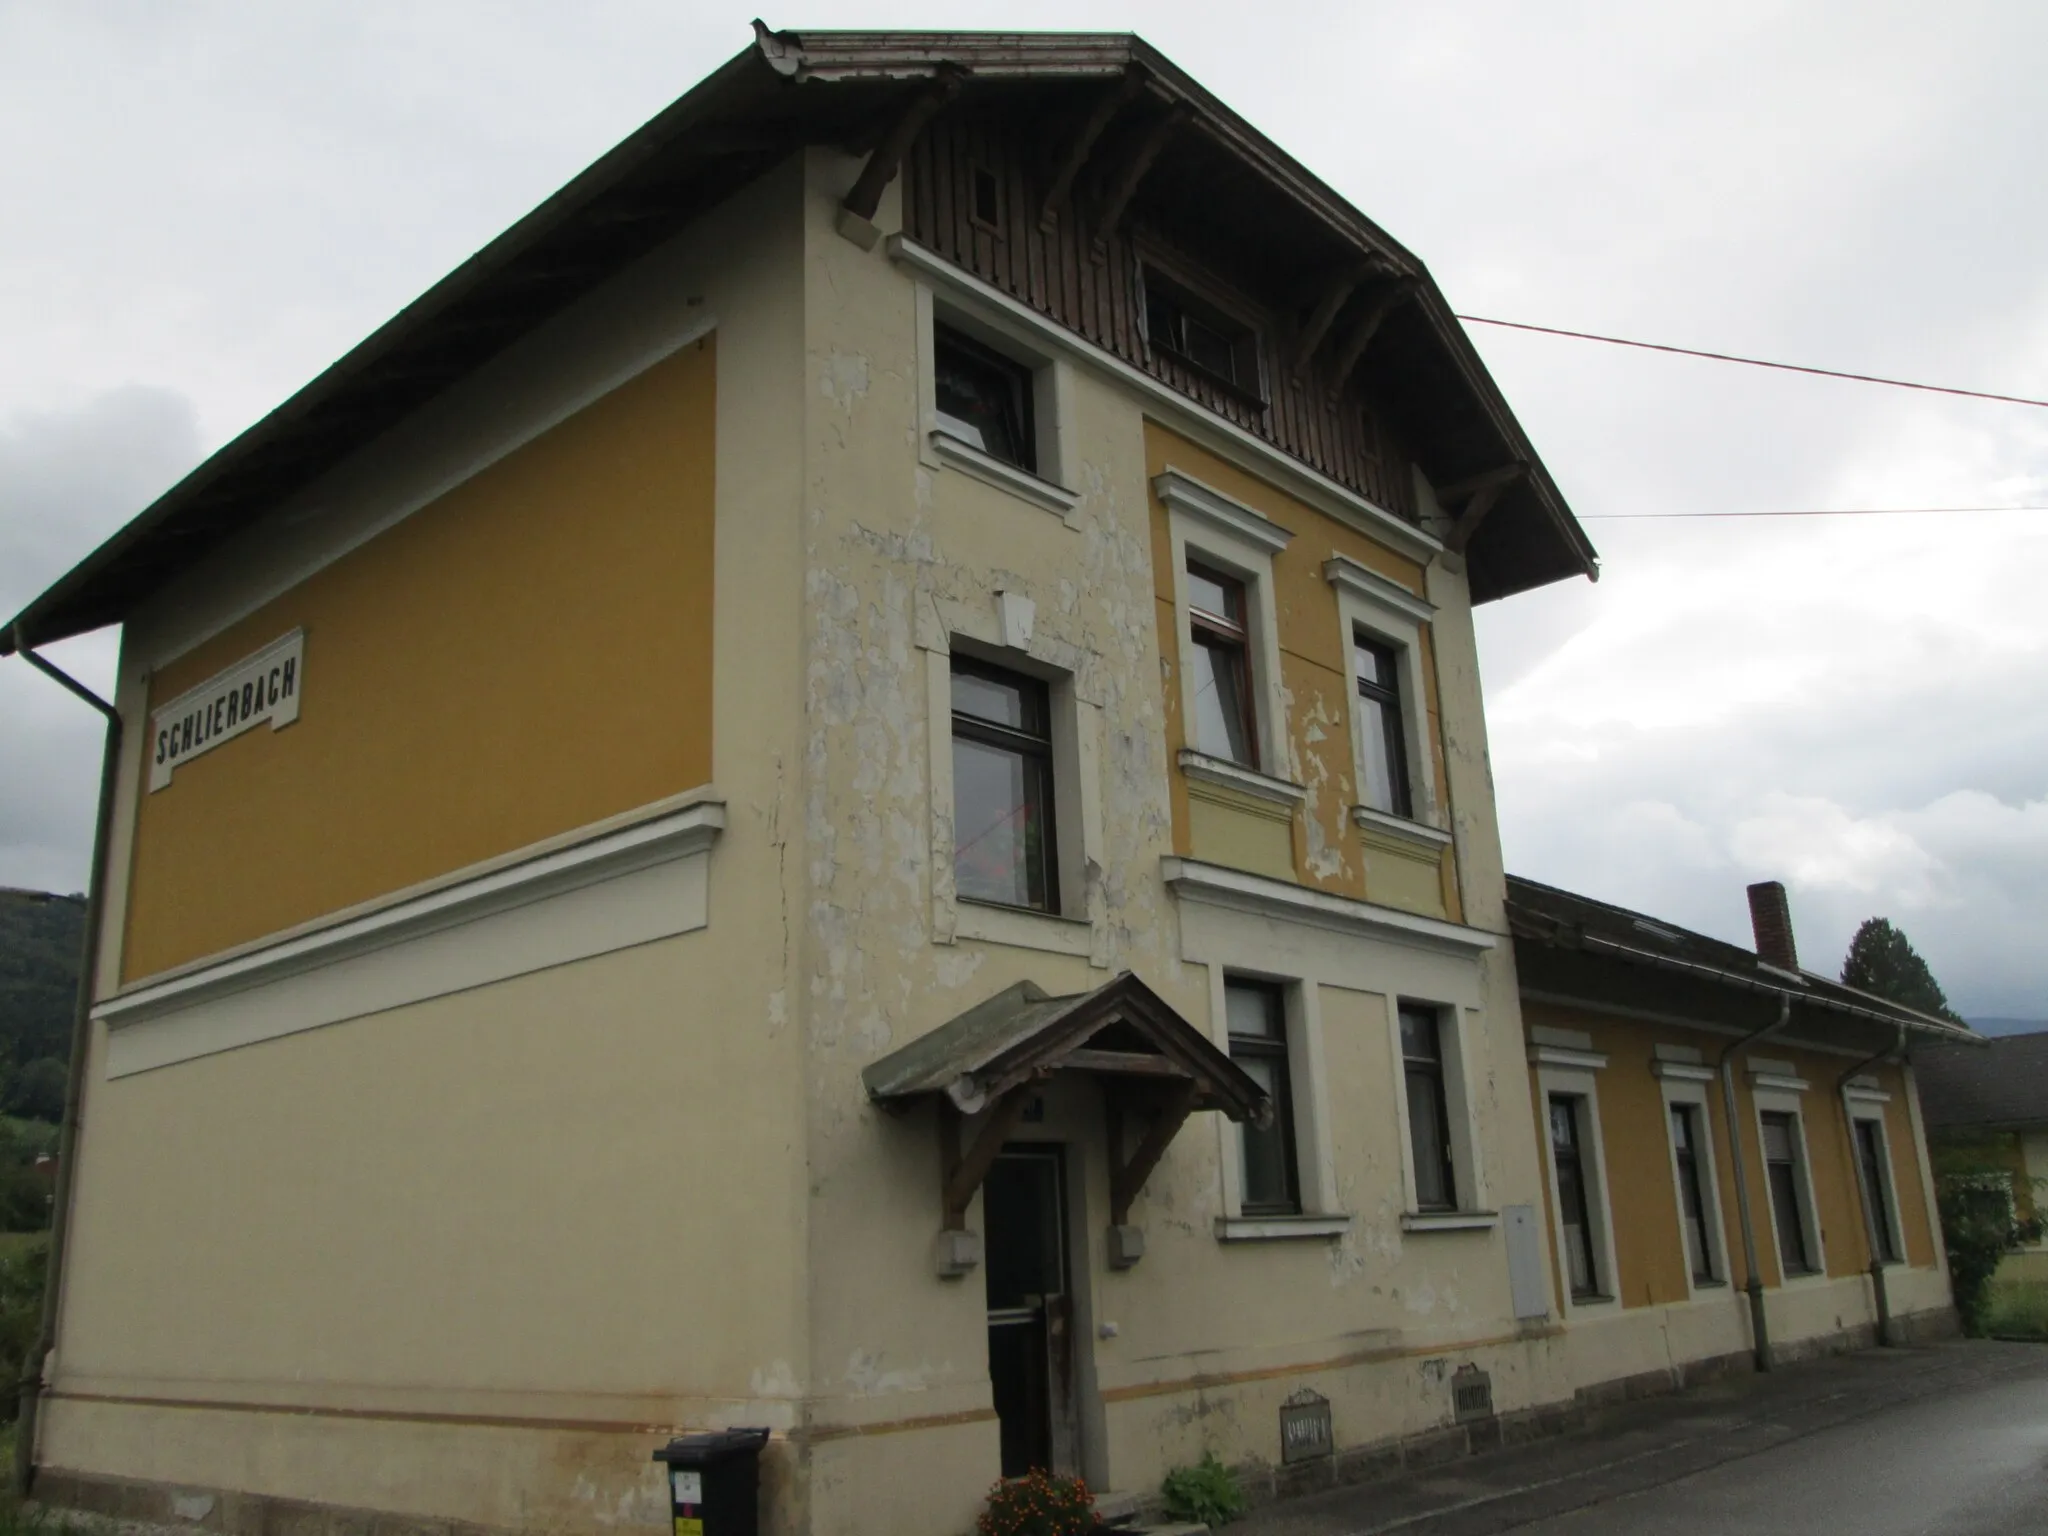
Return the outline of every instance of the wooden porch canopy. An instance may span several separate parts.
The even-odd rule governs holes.
[[[1269,1096],[1231,1058],[1134,975],[1125,972],[1091,992],[1052,997],[1029,981],[1014,985],[867,1067],[862,1078],[873,1101],[899,1110],[927,1097],[937,1104],[941,1139],[942,1196],[946,1229],[963,1229],[966,1209],[1006,1139],[1013,1133],[1033,1093],[1057,1072],[1085,1072],[1102,1078],[1108,1117],[1113,1226],[1126,1226],[1130,1205],[1188,1115],[1199,1109],[1218,1109],[1236,1121],[1270,1125],[1273,1109]],[[988,1111],[969,1148],[959,1145],[962,1118]],[[1126,1156],[1127,1126],[1143,1125],[1136,1148]]]

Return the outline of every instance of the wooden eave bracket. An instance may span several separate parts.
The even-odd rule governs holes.
[[[1143,92],[1149,78],[1142,68],[1134,65],[1125,71],[1121,79],[1098,95],[1086,119],[1063,155],[1041,206],[1040,217],[1042,225],[1055,221],[1057,208],[1068,196],[1076,179],[1085,167],[1102,135],[1123,107]]]
[[[1106,244],[1116,233],[1122,218],[1145,176],[1172,138],[1190,119],[1191,113],[1185,104],[1175,103],[1151,123],[1129,146],[1113,177],[1095,233],[1097,244]]]
[[[1341,274],[1327,289],[1303,327],[1293,349],[1293,370],[1297,375],[1306,371],[1313,357],[1341,312],[1358,288],[1372,277],[1377,269],[1373,264],[1363,264]]]
[[[1333,393],[1343,389],[1384,322],[1399,305],[1414,296],[1418,285],[1413,277],[1400,276],[1380,291],[1346,335],[1338,351],[1330,377],[1330,387]]]
[[[1437,490],[1438,502],[1455,501],[1462,497],[1465,503],[1444,541],[1448,549],[1462,556],[1482,522],[1504,494],[1528,474],[1530,466],[1526,461],[1518,460]]]
[[[914,96],[884,134],[841,204],[846,214],[863,221],[872,221],[884,190],[897,174],[904,155],[931,118],[957,95],[966,77],[957,67],[943,66]]]

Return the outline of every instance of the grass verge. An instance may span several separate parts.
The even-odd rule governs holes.
[[[2048,1281],[1994,1281],[1989,1285],[1984,1311],[1984,1331],[1992,1337],[2048,1342]]]

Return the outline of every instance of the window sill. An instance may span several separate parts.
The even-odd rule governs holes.
[[[1215,1233],[1218,1240],[1226,1242],[1261,1241],[1335,1237],[1347,1233],[1354,1219],[1348,1214],[1308,1214],[1309,1215],[1221,1216],[1215,1219]]]
[[[954,938],[977,940],[1021,948],[1086,958],[1091,954],[1092,926],[1085,920],[958,897],[956,901]]]
[[[1361,805],[1352,807],[1351,814],[1354,824],[1362,829],[1369,828],[1432,849],[1447,847],[1453,841],[1450,833],[1428,824]]]
[[[1490,1230],[1498,1224],[1499,1214],[1493,1211],[1444,1211],[1440,1212],[1409,1212],[1402,1215],[1401,1224],[1404,1231],[1421,1233],[1432,1232],[1479,1230]]]
[[[1598,1293],[1570,1296],[1570,1304],[1574,1309],[1595,1308],[1616,1305],[1616,1298],[1610,1295]]]
[[[1186,776],[1233,788],[1262,799],[1292,807],[1305,804],[1306,791],[1304,786],[1276,778],[1225,759],[1215,757],[1192,748],[1182,748],[1178,757],[1179,766]]]
[[[1077,493],[990,455],[943,431],[935,429],[928,434],[933,452],[946,464],[1066,519],[1074,510],[1080,497]]]

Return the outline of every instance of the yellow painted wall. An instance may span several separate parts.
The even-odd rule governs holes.
[[[1363,848],[1348,813],[1358,799],[1354,741],[1350,722],[1351,662],[1336,592],[1322,572],[1331,555],[1345,555],[1421,597],[1425,591],[1423,567],[1150,420],[1146,422],[1147,481],[1172,467],[1244,503],[1295,535],[1274,560],[1274,607],[1284,691],[1290,701],[1289,740],[1299,778],[1311,791],[1306,810],[1294,818],[1294,877],[1304,883],[1356,898],[1377,899],[1368,886]],[[1168,510],[1155,496],[1151,501],[1152,564],[1162,658],[1162,688],[1169,758],[1187,744],[1176,669],[1181,652],[1174,607],[1174,572]],[[1427,742],[1439,786],[1446,783],[1438,690],[1431,636],[1425,626],[1422,644]],[[1176,852],[1192,856],[1191,817],[1185,781],[1177,770],[1170,775]],[[1441,862],[1442,910],[1454,920],[1463,921],[1452,856],[1446,851]],[[1266,765],[1277,776],[1288,776],[1286,765]]]
[[[162,669],[150,682],[152,705],[171,698],[297,626],[306,631],[300,718],[279,732],[259,727],[179,766],[169,787],[140,799],[122,974],[133,980],[278,931],[709,781],[716,347],[708,336],[637,377]]]
[[[1609,1063],[1596,1079],[1614,1236],[1618,1297],[1627,1308],[1681,1302],[1688,1298],[1686,1258],[1669,1151],[1661,1081],[1650,1072],[1654,1044],[1696,1046],[1711,1065],[1727,1038],[1663,1025],[1640,1024],[1524,1000],[1524,1023],[1585,1032]],[[1870,1258],[1837,1084],[1847,1060],[1769,1042],[1752,1053],[1793,1063],[1811,1088],[1800,1098],[1813,1193],[1828,1275],[1837,1278],[1866,1272]],[[1929,1268],[1936,1260],[1902,1077],[1895,1066],[1869,1069],[1892,1099],[1884,1106],[1896,1211],[1907,1264]],[[1748,1074],[1738,1066],[1737,1093],[1744,1167],[1750,1189],[1760,1269],[1767,1287],[1782,1281]],[[1746,1278],[1729,1136],[1719,1084],[1707,1094],[1728,1279],[1739,1287]],[[1539,1128],[1547,1133],[1547,1115],[1532,1065],[1529,1092]],[[1546,1220],[1553,1195],[1546,1180]]]

